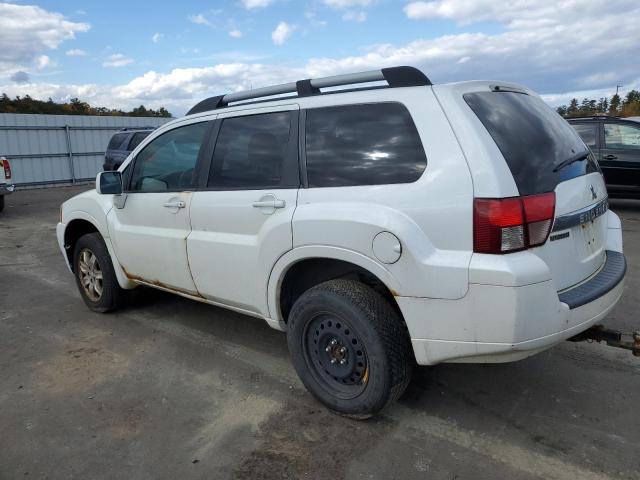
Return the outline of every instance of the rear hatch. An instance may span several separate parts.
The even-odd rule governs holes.
[[[555,191],[555,218],[549,239],[542,245],[531,250],[548,264],[557,290],[564,290],[582,282],[599,270],[605,260],[606,220],[607,197],[606,188],[595,157],[572,127],[537,96],[523,90],[493,87],[463,94],[464,100],[482,123],[504,157],[521,197]]]

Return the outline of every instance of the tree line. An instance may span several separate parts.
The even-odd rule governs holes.
[[[172,117],[171,113],[161,106],[158,110],[148,109],[142,105],[131,110],[127,111],[120,109],[111,109],[104,107],[94,107],[87,103],[75,98],[70,99],[69,102],[61,103],[54,102],[50,97],[47,101],[38,100],[26,95],[22,97],[18,96],[12,99],[4,93],[0,97],[0,113],[44,114],[71,115],[114,116],[153,117]]]
[[[617,93],[610,98],[606,97],[602,97],[597,100],[593,99],[585,98],[580,102],[575,98],[570,101],[569,105],[564,105],[557,107],[557,112],[564,117],[574,117],[600,115],[609,115],[623,117],[636,116],[640,116],[640,91],[632,90],[623,98]]]

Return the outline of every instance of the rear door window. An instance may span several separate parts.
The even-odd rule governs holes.
[[[309,109],[306,113],[305,137],[307,174],[309,187],[331,187],[388,184],[408,183],[416,181],[422,174],[426,167],[427,159],[415,125],[406,107],[399,103],[374,103]]]
[[[640,127],[636,127],[622,124],[604,124],[604,131],[606,148],[613,149],[623,149],[640,150]]]
[[[576,130],[583,140],[587,146],[592,148],[596,148],[597,128],[597,123],[593,122],[594,123],[571,123],[572,127]]]
[[[575,130],[559,115],[548,106],[539,97],[517,92],[486,92],[465,93],[464,99],[492,137],[503,156],[512,174],[521,196],[553,191],[558,183],[599,170],[596,161]],[[562,168],[558,168],[562,161],[567,163]],[[571,158],[580,160],[570,162]]]
[[[246,190],[295,187],[299,186],[299,171],[297,163],[297,147],[291,139],[292,127],[292,112],[286,111],[223,119],[216,143],[209,176],[208,187],[214,189],[242,189]],[[294,150],[296,154],[292,160]]]

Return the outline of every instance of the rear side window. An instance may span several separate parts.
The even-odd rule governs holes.
[[[584,123],[582,124],[571,124],[581,137],[587,146],[594,148],[596,147],[596,141],[597,123]]]
[[[128,151],[133,151],[142,141],[142,140],[148,136],[150,132],[138,132],[133,135],[128,147]]]
[[[416,181],[422,174],[426,167],[426,156],[416,128],[406,107],[398,103],[377,103],[318,108],[308,110],[306,114],[306,162],[309,187],[330,187],[408,183]]]
[[[589,173],[598,171],[597,163],[576,131],[561,117],[537,97],[522,93],[510,92],[488,92],[465,93],[464,99],[490,134],[506,161],[521,195],[528,195],[553,191],[558,183]],[[579,161],[570,162],[570,160],[582,157]],[[565,166],[558,168],[561,162],[566,162]]]
[[[128,134],[124,133],[119,133],[121,134],[115,134],[111,139],[108,145],[107,149],[110,150],[118,150],[122,149],[123,144],[128,137]]]
[[[616,149],[640,149],[640,128],[621,124],[604,124],[605,141],[606,147]]]
[[[255,189],[299,186],[299,178],[297,167],[292,178],[286,168],[289,148],[291,127],[291,112],[275,112],[266,114],[228,118],[223,120],[214,151],[208,183],[208,187],[219,189]]]

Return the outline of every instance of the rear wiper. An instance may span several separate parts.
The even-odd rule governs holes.
[[[588,152],[581,152],[559,163],[554,167],[553,172],[557,172],[563,168],[576,162],[584,159],[587,158],[590,152],[586,151]]]

